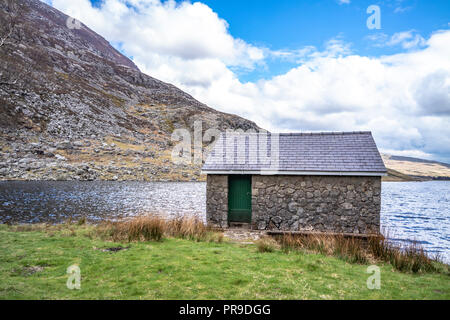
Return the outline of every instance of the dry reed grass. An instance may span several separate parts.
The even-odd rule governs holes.
[[[368,240],[340,235],[312,234],[310,235],[285,235],[278,238],[279,243],[284,251],[297,250],[304,250],[329,255],[335,256],[346,261],[363,264],[380,261],[389,263],[396,269],[400,271],[417,273],[420,272],[438,272],[442,271],[442,263],[438,256],[434,257],[429,256],[420,245],[415,242],[402,247],[394,244],[381,235],[370,236]],[[448,272],[448,266],[446,272]]]
[[[205,224],[197,217],[185,217],[183,216],[166,221],[165,227],[166,234],[173,237],[194,240],[201,241],[207,239],[209,231]]]
[[[115,222],[108,222],[97,227],[96,232],[104,238],[109,238],[115,241],[160,241],[165,237],[171,237],[200,241],[223,242],[223,234],[211,231],[207,227],[198,217],[189,217],[185,216],[167,220],[155,215],[144,215],[127,220]]]
[[[277,242],[277,241],[270,237],[264,237],[255,242],[257,243],[256,244],[258,252],[264,253],[265,252],[274,252],[279,246]]]
[[[371,254],[378,259],[389,263],[398,270],[416,273],[421,272],[440,272],[443,264],[440,257],[437,254],[434,258],[426,252],[422,246],[415,241],[403,246],[397,245],[389,241],[384,237],[375,237],[368,240],[368,247]]]

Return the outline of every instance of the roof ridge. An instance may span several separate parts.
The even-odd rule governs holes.
[[[298,135],[340,135],[359,134],[371,134],[371,131],[324,131],[322,132],[305,132],[283,133],[279,133],[279,135],[295,136]]]
[[[280,174],[284,172],[291,172],[291,174],[300,174],[304,172],[311,174],[318,172],[326,175],[336,171],[341,175],[365,175],[369,174],[380,176],[387,171],[370,131],[332,132],[314,132],[282,133],[278,136],[272,133],[272,141],[270,133],[265,136],[266,132],[258,133],[249,133],[228,131],[221,134],[222,143],[215,143],[214,152],[210,153],[201,170],[218,174],[237,173],[262,174],[263,170],[276,171]]]
[[[226,132],[222,132],[222,134],[230,134],[234,135],[241,134],[249,135],[268,134],[276,134],[282,136],[300,136],[319,135],[342,135],[363,134],[371,134],[371,131],[334,131],[312,132],[299,132],[285,133],[263,132],[236,132],[224,131]]]

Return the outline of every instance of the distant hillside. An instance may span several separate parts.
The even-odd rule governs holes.
[[[450,180],[450,164],[434,161],[410,157],[396,156],[386,154],[382,154],[383,161],[388,169],[388,176],[384,179],[385,181],[428,180],[434,179],[439,180]]]
[[[200,176],[200,165],[175,165],[171,160],[171,133],[178,128],[192,129],[194,121],[202,121],[203,131],[209,128],[228,129],[259,129],[255,123],[237,116],[216,111],[174,86],[141,73],[134,63],[115,49],[103,38],[82,24],[69,23],[68,16],[38,0],[0,0],[0,180],[197,180]]]

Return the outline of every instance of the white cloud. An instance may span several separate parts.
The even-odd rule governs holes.
[[[413,30],[410,31],[395,33],[390,39],[387,43],[388,46],[400,45],[405,49],[407,49],[424,46],[426,42],[424,38],[418,34],[415,34]]]
[[[408,7],[397,7],[394,9],[394,13],[403,13],[412,9],[414,7],[410,6],[406,6]]]
[[[371,130],[380,148],[400,154],[404,152],[431,155],[436,159],[450,161],[450,121],[449,117],[450,59],[450,30],[436,32],[427,40],[414,32],[399,33],[384,39],[385,45],[398,45],[407,50],[402,53],[377,58],[361,56],[353,53],[349,45],[341,40],[332,40],[325,44],[325,49],[321,51],[311,46],[294,50],[270,50],[252,45],[230,35],[227,23],[208,7],[200,3],[183,3],[135,0],[129,1],[134,7],[127,6],[120,0],[106,0],[101,8],[93,8],[87,0],[53,0],[53,6],[80,20],[113,43],[121,43],[121,47],[145,73],[167,82],[173,83],[208,105],[225,112],[235,113],[255,121],[261,126],[272,131],[351,130]],[[299,64],[284,74],[266,80],[244,83],[239,80],[235,72],[236,68],[257,68],[263,66],[268,58],[293,60]]]
[[[157,60],[160,56],[173,57],[187,61],[216,59],[222,61],[227,65],[248,68],[253,68],[255,64],[264,59],[264,50],[248,44],[240,39],[233,38],[228,31],[228,24],[207,6],[199,2],[192,3],[186,2],[177,3],[172,0],[161,2],[157,0],[128,0],[127,2],[118,0],[105,0],[100,9],[92,7],[90,0],[52,0],[53,6],[71,16],[80,20],[112,42],[121,42],[126,53],[142,61],[149,56],[150,60]]]
[[[339,4],[350,4],[351,1],[349,0],[337,0]]]
[[[372,130],[379,147],[400,153],[406,150],[412,155],[411,150],[415,150],[419,154],[432,154],[435,158],[448,161],[450,157],[450,99],[449,95],[450,81],[450,31],[435,33],[426,43],[427,47],[421,50],[377,58],[371,58],[353,54],[341,55],[329,50],[308,53],[303,64],[282,75],[253,83],[240,83],[232,74],[222,77],[207,89],[184,87],[198,98],[221,110],[237,113],[253,120],[269,130],[280,131],[337,130]]]
[[[395,33],[390,37],[384,33],[379,33],[371,34],[365,38],[371,41],[373,46],[378,47],[385,47],[389,46],[391,47],[396,46],[400,46],[404,49],[415,49],[426,46],[426,40],[419,34],[413,30],[401,32]]]
[[[325,57],[333,57],[335,58],[344,56],[352,53],[350,44],[346,43],[339,39],[332,39],[324,43],[325,49],[322,51],[318,51],[317,47],[311,46],[306,46],[300,49],[295,50],[285,49],[278,50],[266,51],[266,56],[271,57],[282,60],[293,62],[300,64],[310,61],[314,58]]]

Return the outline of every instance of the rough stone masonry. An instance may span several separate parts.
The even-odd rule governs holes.
[[[265,230],[310,231],[354,233],[378,233],[380,228],[381,176],[355,176],[273,175],[252,175],[252,229]],[[207,220],[210,225],[218,227],[228,227],[228,175],[207,175]]]

